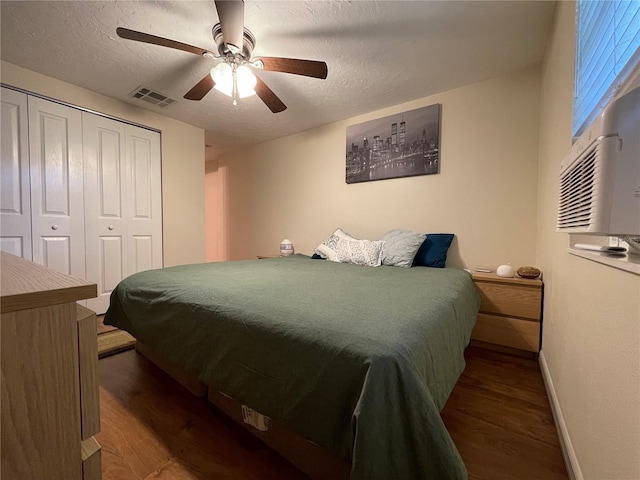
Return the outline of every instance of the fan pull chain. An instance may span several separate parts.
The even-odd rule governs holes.
[[[232,102],[233,106],[237,106],[238,93],[237,76],[237,66],[234,62],[233,66],[232,77],[233,81],[232,96],[233,101]]]

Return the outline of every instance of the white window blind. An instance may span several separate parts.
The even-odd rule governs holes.
[[[573,109],[573,133],[576,137],[584,130],[611,98],[630,72],[640,60],[640,0],[577,0],[577,22],[575,95]]]

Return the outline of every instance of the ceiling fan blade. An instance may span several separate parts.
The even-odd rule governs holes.
[[[287,107],[277,96],[260,78],[256,77],[257,81],[255,88],[256,93],[258,96],[267,106],[273,113],[278,113],[284,111]]]
[[[117,34],[122,38],[171,48],[202,56],[208,53],[215,56],[212,52],[204,49],[180,42],[132,30],[120,27],[116,29]]]
[[[184,98],[190,100],[200,100],[216,85],[210,74],[207,74],[204,78],[197,83],[191,90],[184,95]]]
[[[215,3],[221,27],[223,40],[226,46],[234,53],[242,52],[243,48],[244,20],[244,0],[215,0]],[[235,46],[236,51],[233,50]]]
[[[275,71],[323,79],[327,78],[328,71],[326,62],[307,60],[272,57],[259,57],[251,60],[260,60],[264,65],[263,69],[267,71]]]

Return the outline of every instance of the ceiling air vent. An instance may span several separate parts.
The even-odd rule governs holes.
[[[141,86],[132,91],[129,96],[142,100],[151,104],[162,108],[172,104],[177,101],[170,98],[163,94],[145,87]]]

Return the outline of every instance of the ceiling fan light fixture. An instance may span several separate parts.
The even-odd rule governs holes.
[[[250,67],[272,72],[279,72],[321,79],[327,79],[327,66],[325,62],[311,60],[276,57],[262,57],[251,60],[253,50],[256,44],[255,37],[244,25],[244,0],[234,1],[214,0],[220,23],[213,26],[212,35],[217,47],[218,55],[208,50],[174,40],[120,27],[115,30],[120,38],[173,49],[215,60],[221,62],[183,96],[187,100],[200,101],[214,88],[232,98],[233,105],[237,105],[238,99],[255,95],[275,114],[284,111],[287,107],[265,83],[246,67]]]
[[[232,67],[228,63],[222,62],[215,67],[211,69],[211,76],[215,84],[214,88],[228,96],[232,96],[233,86],[233,71]]]
[[[255,89],[256,84],[257,80],[255,76],[247,66],[242,65],[236,68],[237,87],[240,98],[243,98],[254,95],[256,94]]]
[[[215,83],[214,88],[224,94],[234,99],[234,105],[237,104],[237,98],[245,98],[256,94],[255,87],[257,80],[255,76],[248,67],[242,65],[237,67],[223,61],[211,70],[211,76]]]

